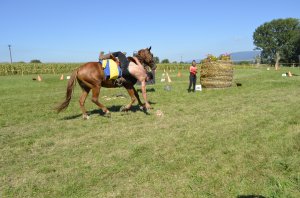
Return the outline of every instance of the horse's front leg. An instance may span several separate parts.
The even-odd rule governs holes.
[[[126,105],[121,107],[120,111],[126,111],[130,110],[130,109],[134,103],[135,103],[136,99],[134,91],[134,87],[132,86],[128,87],[125,87],[131,99],[130,103]]]
[[[141,106],[145,106],[144,105],[141,101],[138,93],[134,87],[133,88],[134,94],[136,98],[138,100],[138,104]]]
[[[139,105],[142,110],[144,109],[144,105],[141,101],[139,97],[139,95],[135,88],[132,86],[128,86],[130,87],[125,87],[127,91],[131,98],[131,102],[128,104],[122,107],[121,107],[120,111],[126,111],[130,110],[130,109],[137,99]]]

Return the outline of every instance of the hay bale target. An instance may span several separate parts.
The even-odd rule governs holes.
[[[233,66],[231,61],[215,61],[205,60],[201,66],[200,75],[200,82],[203,88],[223,88],[230,87],[232,86],[233,76]]]

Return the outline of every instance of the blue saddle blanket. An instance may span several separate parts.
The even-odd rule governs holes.
[[[112,79],[116,79],[122,76],[122,71],[121,69],[115,61],[111,59],[106,59],[108,60],[100,60],[100,64],[101,63],[104,70],[104,73],[106,78],[111,80]]]

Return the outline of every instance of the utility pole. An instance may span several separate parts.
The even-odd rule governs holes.
[[[12,60],[11,49],[11,45],[8,45],[10,54],[10,61],[12,65]]]

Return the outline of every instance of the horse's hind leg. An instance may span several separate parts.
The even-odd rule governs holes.
[[[82,111],[83,115],[83,119],[89,119],[89,117],[86,111],[84,104],[87,97],[89,93],[90,89],[82,89],[82,95],[80,97],[79,104],[80,102],[80,107]]]
[[[99,86],[92,88],[92,102],[96,104],[105,114],[105,116],[109,116],[108,117],[110,116],[110,112],[109,111],[104,105],[99,102],[98,97],[99,99],[100,89],[102,87],[97,87]]]
[[[85,101],[89,93],[91,88],[88,87],[83,81],[79,80],[78,81],[78,82],[82,90],[82,93],[80,97],[79,102],[83,117],[83,119],[89,119],[89,117],[86,110],[84,105],[85,103]]]

